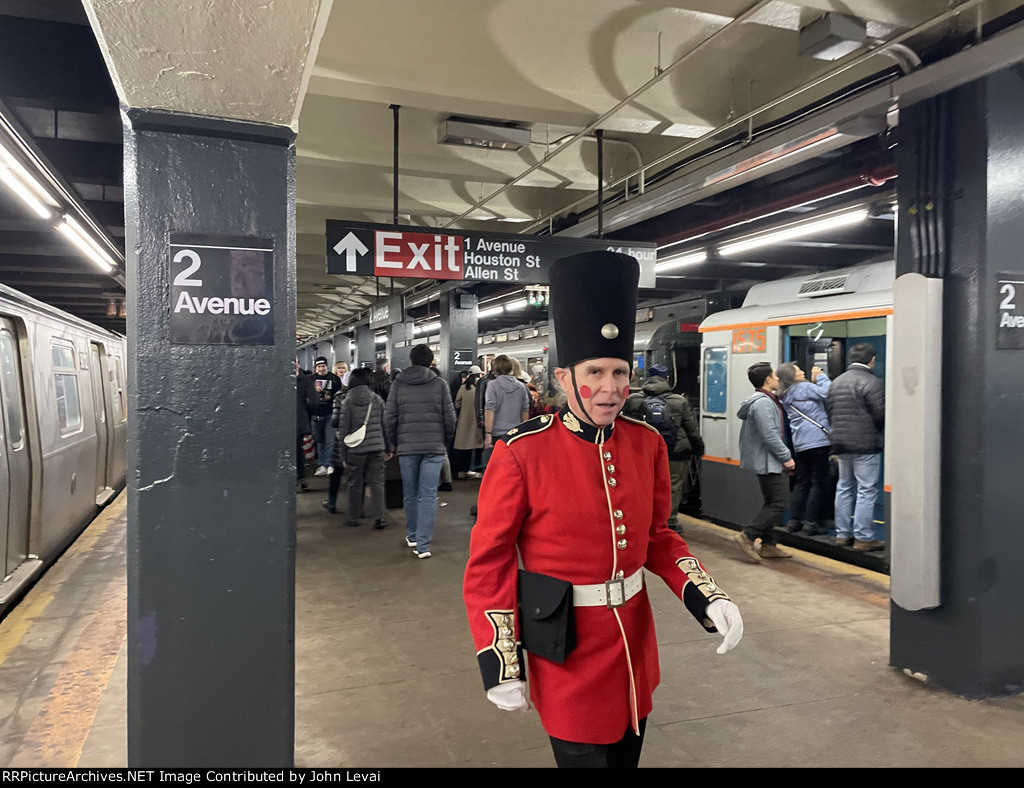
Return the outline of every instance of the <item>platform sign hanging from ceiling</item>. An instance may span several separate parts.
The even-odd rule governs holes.
[[[274,345],[273,272],[273,242],[269,240],[218,236],[171,234],[168,247],[170,330],[170,342],[176,344]]]
[[[551,264],[558,258],[587,251],[608,250],[634,256],[640,264],[640,287],[655,288],[656,247],[654,243],[585,238],[570,238],[475,232],[326,220],[327,272],[332,274],[471,281],[490,281],[519,284],[548,284]]]

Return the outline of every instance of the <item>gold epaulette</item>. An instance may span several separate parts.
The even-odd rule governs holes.
[[[513,441],[525,436],[538,433],[548,428],[554,423],[556,418],[554,414],[542,414],[520,424],[507,432],[503,439],[506,443],[511,444]]]

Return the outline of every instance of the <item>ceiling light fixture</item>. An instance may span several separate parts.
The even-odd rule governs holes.
[[[479,311],[477,315],[478,319],[482,319],[488,317],[494,316],[500,314],[504,311],[504,307],[499,305],[494,307]]]
[[[430,334],[440,330],[440,323],[438,322],[416,326],[414,329],[414,333],[419,334]]]
[[[65,214],[61,223],[56,228],[73,244],[89,258],[107,272],[112,272],[114,268],[114,262],[84,230],[72,216]]]
[[[53,203],[53,199],[22,165],[15,158],[5,146],[0,145],[0,179],[35,213],[42,219],[48,219],[52,217],[52,212],[47,206],[43,204],[43,200]]]
[[[702,250],[695,252],[691,252],[679,255],[674,255],[656,263],[655,268],[655,274],[663,273],[667,271],[686,266],[701,263],[707,260],[707,252]]]
[[[438,129],[438,142],[442,144],[460,145],[485,148],[509,150],[519,150],[531,143],[531,130],[517,125],[450,117],[441,123]]]
[[[834,61],[862,47],[867,36],[866,23],[860,19],[831,11],[816,19],[800,29],[799,33],[798,44],[800,54],[823,60]]]
[[[510,311],[518,310],[524,308],[530,304],[527,298],[522,298],[517,300],[510,302],[504,305],[505,310]]]
[[[812,221],[795,224],[722,245],[718,253],[724,256],[733,255],[765,246],[857,223],[867,218],[869,214],[869,208],[863,207]]]

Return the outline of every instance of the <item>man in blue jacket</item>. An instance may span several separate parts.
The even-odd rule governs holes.
[[[785,512],[789,504],[789,476],[795,466],[792,455],[787,416],[776,394],[779,384],[779,380],[769,362],[758,362],[748,368],[748,377],[756,392],[743,403],[737,414],[742,421],[739,443],[741,468],[753,471],[757,476],[764,504],[751,523],[733,537],[746,559],[758,564],[765,558],[777,559],[790,558],[791,554],[778,547],[775,528],[782,526]],[[762,540],[760,552],[755,548],[758,537]]]

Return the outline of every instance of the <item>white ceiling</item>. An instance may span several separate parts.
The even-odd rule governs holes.
[[[907,50],[882,44],[898,40],[921,54],[1023,4],[1019,2],[923,0],[769,1],[712,0],[263,0],[259,4],[218,0],[158,0],[126,4],[121,0],[84,0],[124,104],[288,124],[297,130],[298,333],[313,336],[349,321],[377,297],[378,281],[326,274],[324,220],[341,219],[387,223],[393,220],[393,105],[400,105],[398,208],[401,224],[536,233],[562,212],[593,206],[597,183],[597,146],[590,131],[603,128],[605,183],[609,186],[647,165],[647,176],[745,130],[748,122],[755,130],[875,73],[891,70],[897,56],[908,69]],[[835,63],[799,54],[799,28],[830,10],[866,20],[868,43]],[[438,144],[437,128],[450,114],[514,122],[530,128],[532,145],[517,152]],[[803,86],[808,88],[776,106],[766,106]]]

